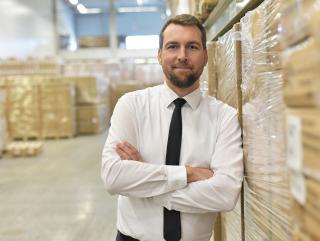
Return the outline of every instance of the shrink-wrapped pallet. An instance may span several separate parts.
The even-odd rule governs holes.
[[[209,46],[209,57],[214,54],[214,60],[209,60],[209,72],[211,76],[209,82],[209,89],[211,93],[216,93],[216,98],[228,104],[238,110],[240,124],[242,124],[242,106],[240,86],[241,84],[241,54],[240,31],[240,27],[237,23],[229,32],[218,38],[218,41]],[[221,240],[226,241],[241,241],[243,232],[242,226],[243,214],[241,206],[242,206],[242,198],[239,199],[234,211],[221,213]]]
[[[289,192],[289,174],[286,162],[285,127],[285,106],[283,100],[283,79],[280,59],[281,49],[278,30],[280,13],[280,1],[268,1],[263,2],[258,8],[247,13],[241,21],[242,39],[242,78],[243,110],[243,135],[245,158],[245,193],[244,197],[245,223],[245,240],[249,241],[266,240],[292,240],[292,221],[290,203],[291,196]]]
[[[43,138],[58,138],[73,137],[76,133],[75,110],[75,90],[74,85],[66,83],[49,83],[40,85],[40,109],[42,117],[41,126],[41,130]]]
[[[290,175],[291,183],[290,188],[293,200],[294,225],[296,229],[295,236],[295,240],[320,240],[320,232],[319,228],[320,222],[320,166],[319,162],[320,148],[320,75],[319,67],[320,63],[320,35],[318,30],[320,22],[320,0],[292,0],[285,4],[282,10],[282,23],[285,31],[281,33],[283,44],[286,48],[282,54],[283,64],[283,71],[285,78],[285,102],[287,106],[287,160],[290,171]],[[294,15],[300,15],[300,22],[293,18]]]
[[[7,110],[8,126],[9,135],[11,139],[18,139],[41,138],[41,114],[39,106],[40,96],[40,91],[39,86],[36,82],[32,77],[20,76],[10,77],[6,78],[6,98]]]
[[[97,105],[87,105],[77,106],[77,133],[80,134],[94,134],[99,133],[105,130],[109,125],[109,119],[110,121],[108,105],[104,104],[99,104]]]
[[[215,54],[217,86],[216,88],[217,98],[222,101],[237,109],[241,109],[241,99],[238,98],[241,96],[240,88],[241,80],[241,55],[240,34],[240,25],[236,24],[233,29],[228,32],[222,36],[218,38],[218,41],[216,43],[216,52]]]

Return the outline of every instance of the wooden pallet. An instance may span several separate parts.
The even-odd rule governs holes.
[[[9,156],[16,157],[20,157],[35,156],[39,154],[42,150],[43,143],[39,141],[14,141],[7,145],[5,151]]]

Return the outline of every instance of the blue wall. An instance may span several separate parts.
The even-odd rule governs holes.
[[[117,35],[158,35],[161,28],[165,20],[161,18],[161,13],[117,13],[116,17],[117,31]],[[76,14],[75,20],[76,30],[77,36],[94,36],[109,35],[109,22],[108,15],[105,13],[102,14],[98,14],[86,15]]]

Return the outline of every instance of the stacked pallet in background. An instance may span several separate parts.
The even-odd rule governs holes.
[[[201,22],[203,22],[205,21],[216,6],[217,5],[219,0],[189,0],[189,12],[193,15],[197,17]]]
[[[61,71],[61,62],[57,59],[52,57],[52,58],[40,58],[32,59],[34,58],[22,59],[17,59],[13,58],[11,59],[7,59],[0,61],[0,75],[2,76],[15,75],[60,75]]]
[[[77,92],[77,96],[76,100],[77,106],[77,133],[82,134],[94,134],[99,133],[103,131],[107,128],[109,124],[110,114],[109,108],[108,89],[108,84],[104,78],[93,77],[87,76],[88,77],[81,76],[83,77],[68,77],[73,80],[75,84]]]
[[[285,127],[285,106],[283,100],[283,79],[280,59],[281,51],[278,32],[280,5],[279,1],[266,0],[256,10],[248,12],[241,20],[243,64],[242,69],[243,119],[243,135],[245,159],[245,192],[244,196],[245,226],[245,241],[270,240],[279,241],[292,240],[292,223],[289,187],[289,177],[286,162]]]
[[[31,139],[51,138],[70,137],[75,135],[75,101],[75,90],[73,84],[66,82],[62,77],[36,76],[9,76],[5,79],[7,106],[8,128],[10,139],[26,140]]]
[[[75,104],[75,99],[76,95],[75,90],[75,86],[71,83],[65,82],[62,78],[54,77],[56,78],[42,80],[39,85],[40,91],[40,100],[41,130],[41,134],[43,138],[69,138],[73,137],[76,133]]]
[[[35,77],[21,76],[12,76],[10,77],[6,77],[5,82],[6,89],[7,107],[7,114],[8,128],[10,139],[37,139],[41,138],[41,127],[40,104],[40,88],[38,82],[39,79]]]
[[[241,92],[240,88],[241,82],[241,45],[238,37],[240,29],[240,25],[236,24],[234,28],[221,37],[216,42],[212,42],[207,45],[208,51],[208,66],[206,75],[208,80],[208,94],[211,95],[235,108],[238,112],[240,124],[242,125],[242,111]],[[242,206],[242,195],[238,201],[234,210],[230,212],[221,213],[214,226],[214,241],[227,240],[232,241],[241,240],[242,238],[243,215]]]
[[[319,24],[320,25],[320,0],[311,0],[309,1],[292,1],[283,8],[281,22],[284,29],[282,33],[283,44],[286,48],[283,54],[283,70],[285,77],[285,100],[287,107],[287,161],[290,168],[291,180],[291,193],[293,197],[293,208],[295,229],[294,240],[300,241],[304,240],[313,241],[320,240],[320,162],[319,158],[320,154],[320,46]],[[295,16],[299,16],[298,20]]]
[[[207,44],[208,62],[206,68],[205,70],[204,68],[204,75],[206,76],[207,82],[207,93],[208,95],[216,97],[217,93],[217,69],[216,64],[217,66],[216,51],[217,43],[215,42],[210,42],[208,43]]]
[[[8,134],[6,116],[6,89],[4,84],[2,83],[0,83],[0,156],[1,158],[2,154],[4,151],[8,141]]]
[[[75,84],[77,95],[76,101],[77,107],[77,134],[94,134],[102,132],[108,127],[110,120],[109,84],[111,80],[118,82],[120,78],[120,68],[118,64],[114,63],[108,63],[102,60],[66,60],[63,69],[63,73],[69,80]]]
[[[155,84],[147,84],[142,82],[134,81],[126,81],[122,82],[117,82],[111,83],[109,88],[110,98],[110,107],[111,113],[112,113],[117,102],[120,97],[126,93],[146,88],[150,86],[152,86]]]

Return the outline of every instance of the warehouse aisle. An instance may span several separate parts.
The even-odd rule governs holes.
[[[107,134],[102,134],[93,136],[85,136],[69,139],[45,141],[42,154],[34,158],[0,158],[0,240],[7,241],[104,241],[113,241],[115,234],[116,210],[116,196],[111,196],[104,190],[100,175],[100,168],[101,152]]]

